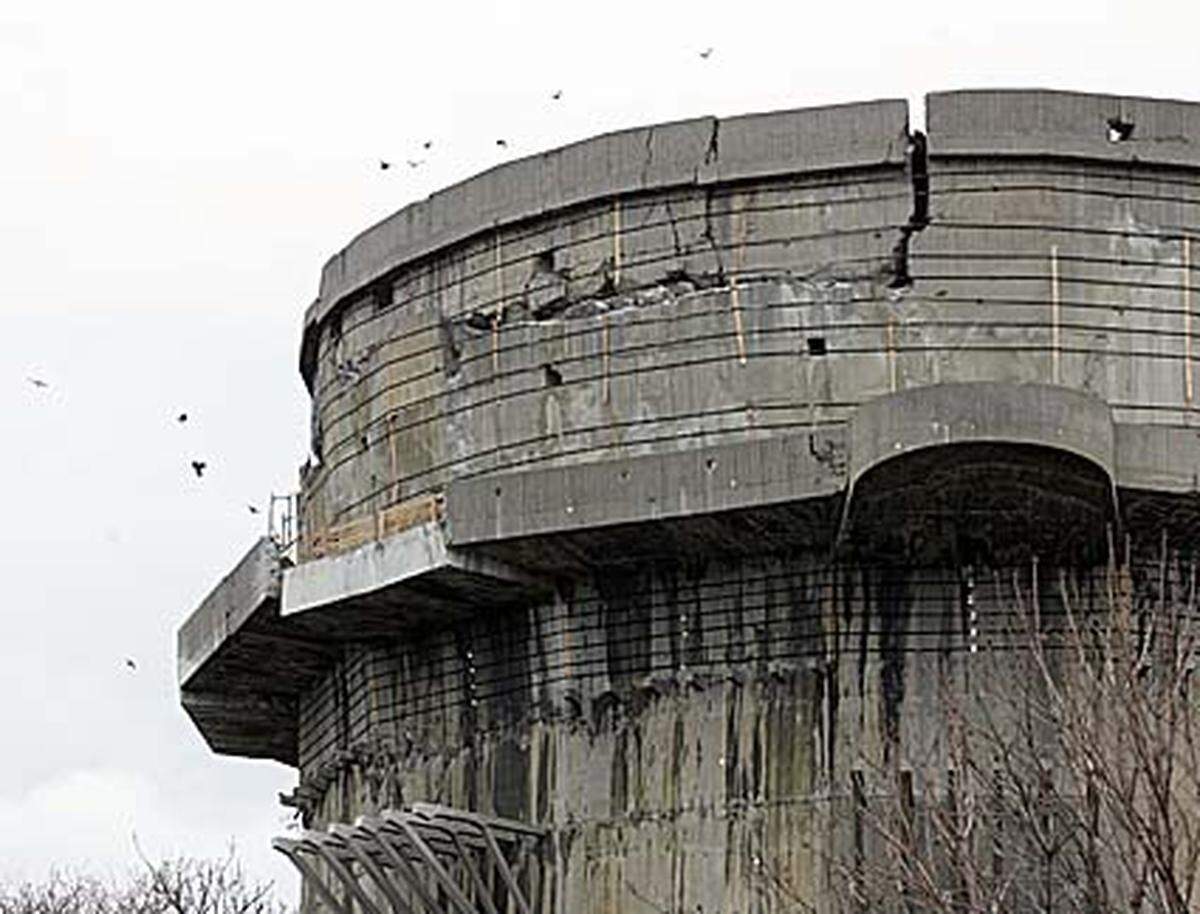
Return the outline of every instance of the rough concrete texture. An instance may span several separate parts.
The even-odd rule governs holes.
[[[316,828],[380,807],[429,800],[551,826],[551,849],[526,877],[540,912],[780,912],[829,905],[829,858],[852,840],[851,771],[937,761],[946,730],[944,697],[971,669],[973,650],[1009,619],[1012,595],[997,582],[1028,579],[1035,555],[1048,581],[1061,571],[1086,593],[1108,538],[1192,551],[1200,525],[1194,329],[1200,202],[1200,105],[1030,90],[930,95],[927,136],[909,135],[902,101],[676,123],[610,135],[503,166],[405,209],[364,233],[327,264],[305,327],[301,369],[313,395],[313,461],[302,473],[302,531],[312,533],[369,520],[408,498],[445,505],[439,523],[306,562],[284,572],[283,600],[232,575],[180,633],[183,701],[217,751],[271,755],[299,765],[294,802]],[[1135,582],[1140,599],[1155,599],[1151,575]]]
[[[970,590],[983,623],[974,636],[962,609],[969,582],[960,570],[831,567],[823,556],[631,567],[566,590],[552,603],[383,646],[350,648],[336,670],[312,688],[300,719],[303,782],[292,798],[312,824],[347,820],[362,812],[429,800],[550,825],[554,836],[539,880],[530,888],[542,911],[606,914],[641,909],[646,898],[663,911],[784,912],[803,902],[824,909],[831,855],[849,848],[855,824],[848,786],[850,771],[946,770],[947,694],[972,673],[971,639],[982,644],[1003,629],[1011,603],[1000,587],[984,582]],[[918,794],[938,791],[935,783],[918,783]]]
[[[699,186],[798,172],[903,164],[908,109],[902,100],[884,101],[740,116],[723,121],[709,117],[620,131],[505,164],[410,205],[364,232],[328,262],[322,273],[320,295],[306,316],[306,333],[357,290],[388,275],[396,267],[472,237],[591,201],[683,185]]]
[[[1066,146],[1041,159],[1035,134],[1019,133],[1023,109],[1052,110],[1064,99],[1085,113],[1109,101],[1060,94],[953,93],[932,97],[927,224],[914,228],[915,182],[889,151],[866,170],[808,172],[800,155],[790,174],[771,168],[736,185],[703,183],[608,198],[503,226],[412,261],[398,261],[379,284],[342,297],[334,315],[311,327],[315,447],[322,459],[305,484],[307,526],[314,531],[367,515],[392,502],[471,475],[643,454],[737,440],[744,434],[772,435],[846,420],[857,405],[884,393],[940,383],[988,380],[1058,384],[1087,392],[1113,407],[1118,421],[1182,426],[1197,395],[1190,358],[1193,255],[1188,227],[1197,225],[1200,194],[1193,171],[1166,167],[1144,150],[1135,165],[1109,163],[1109,144],[1104,118],[1054,117],[1067,133],[1091,131],[1102,145],[1096,155]],[[954,137],[992,109],[1012,140],[992,159],[938,152],[941,136]],[[892,133],[873,105],[858,148],[884,147]]]

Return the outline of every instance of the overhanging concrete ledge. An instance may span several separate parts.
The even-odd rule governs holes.
[[[181,686],[188,684],[204,664],[254,615],[255,611],[279,598],[282,569],[282,559],[274,542],[264,537],[255,543],[238,564],[211,592],[179,629],[177,644],[177,680]]]
[[[859,407],[851,422],[850,465],[851,488],[867,471],[885,461],[924,448],[944,445],[991,442],[1042,446],[1073,453],[1096,464],[1115,481],[1115,432],[1108,403],[1081,392],[1060,386],[998,382],[974,382],[921,387],[878,398]]]
[[[286,619],[303,619],[308,626],[316,625],[330,636],[352,638],[395,632],[406,627],[461,617],[474,610],[526,600],[551,591],[547,582],[520,569],[485,556],[469,554],[448,546],[440,523],[430,521],[346,553],[311,561],[286,571],[283,581],[281,615]]]
[[[656,559],[695,554],[758,554],[775,549],[824,549],[831,542],[837,510],[846,484],[846,429],[841,425],[763,437],[733,444],[694,447],[679,451],[516,472],[485,474],[452,482],[446,489],[446,525],[448,541],[456,548],[493,557],[550,574],[584,572],[623,554]]]

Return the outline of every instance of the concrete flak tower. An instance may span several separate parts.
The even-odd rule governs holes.
[[[946,730],[943,690],[965,674],[1006,607],[994,582],[1030,566],[1082,576],[1106,563],[1108,537],[1193,542],[1200,448],[1194,332],[1200,237],[1200,104],[1046,91],[964,91],[927,96],[927,136],[910,130],[906,102],[895,100],[669,123],[601,136],[500,166],[413,204],[363,232],[323,267],[318,297],[305,314],[300,369],[312,397],[312,460],[301,470],[297,541],[260,540],[181,627],[178,652],[181,701],[214,752],[275,759],[298,769],[292,795],[307,831],[278,844],[305,873],[304,903],[312,909],[600,914],[637,910],[724,914],[827,906],[830,851],[853,839],[852,774],[936,753]]]

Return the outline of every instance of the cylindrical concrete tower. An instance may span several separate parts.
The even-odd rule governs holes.
[[[903,100],[678,122],[607,135],[501,166],[405,208],[364,232],[327,263],[305,322],[300,369],[312,395],[312,461],[301,472],[299,543],[287,558],[270,539],[257,544],[179,631],[181,700],[215,752],[280,759],[299,770],[293,802],[312,830],[426,802],[486,817],[509,838],[528,825],[532,852],[508,855],[523,898],[537,914],[779,912],[824,903],[830,853],[852,839],[851,772],[937,754],[945,733],[944,689],[968,673],[979,641],[1006,610],[994,583],[1031,564],[1081,577],[1104,561],[1108,534],[1192,543],[1200,456],[1194,329],[1200,229],[1200,104],[1040,91],[935,93],[927,98],[927,136],[911,132]],[[356,859],[349,833],[312,868],[340,889],[308,888],[312,904],[349,905],[348,879],[373,884],[365,896],[402,906],[417,877],[385,855]],[[442,863],[464,898],[432,875],[446,910],[489,910],[471,874]],[[380,892],[377,877],[401,884],[398,900]]]

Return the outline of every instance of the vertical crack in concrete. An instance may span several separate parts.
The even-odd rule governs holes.
[[[891,280],[889,287],[895,289],[907,288],[913,284],[909,266],[909,250],[912,236],[921,231],[929,224],[929,185],[927,139],[921,131],[913,131],[909,136],[907,155],[913,198],[912,210],[906,223],[900,230],[900,236],[892,250]]]
[[[705,153],[704,160],[704,165],[709,165],[718,161],[719,157],[719,138],[720,122],[719,118],[714,117],[712,120],[712,126],[708,146]]]
[[[670,226],[673,239],[674,251],[676,258],[683,258],[684,252],[679,233],[678,225],[672,208],[670,198],[664,199],[664,207]]]
[[[717,279],[719,284],[724,284],[726,275],[721,249],[715,237],[712,215],[713,193],[711,188],[706,188],[705,195],[704,218],[704,230],[702,236],[708,243],[712,251],[717,267]]]
[[[644,187],[649,184],[649,172],[652,164],[653,156],[653,143],[655,131],[655,127],[649,127],[646,131],[644,154],[644,159],[641,171],[641,182]]]

